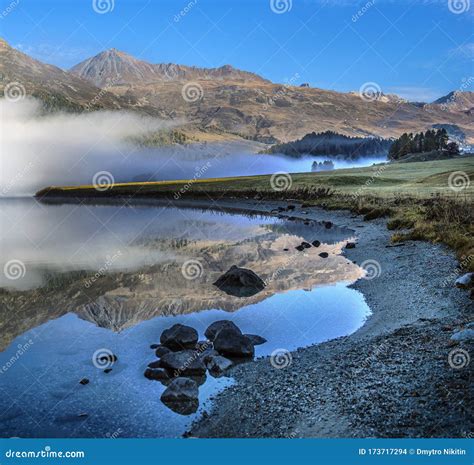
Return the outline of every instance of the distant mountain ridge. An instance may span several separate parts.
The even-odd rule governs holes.
[[[445,97],[444,103],[415,104],[393,96],[381,96],[373,101],[365,99],[355,93],[345,93],[295,85],[273,83],[257,75],[228,66],[207,69],[170,64],[164,65],[153,65],[113,49],[99,54],[80,63],[67,72],[34,59],[0,40],[0,93],[11,83],[18,83],[24,87],[25,95],[41,99],[46,109],[78,112],[104,109],[133,111],[177,122],[189,141],[220,141],[241,139],[269,144],[283,143],[299,139],[313,132],[333,131],[346,136],[391,138],[398,137],[404,132],[420,132],[437,125],[456,128],[457,135],[468,144],[474,144],[473,105],[473,92],[456,92]],[[198,91],[186,100],[184,92],[187,84]]]
[[[217,68],[203,68],[180,65],[170,63],[166,64],[153,64],[136,58],[122,51],[112,48],[87,59],[72,67],[69,72],[90,82],[99,87],[111,85],[147,83],[157,81],[184,81],[206,79],[259,82],[269,82],[263,78],[253,73],[239,70],[229,65],[225,65]]]

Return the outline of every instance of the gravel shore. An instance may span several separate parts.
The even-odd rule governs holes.
[[[473,306],[467,292],[454,287],[454,282],[459,273],[454,255],[445,247],[424,242],[407,242],[402,246],[393,247],[384,219],[368,222],[344,212],[330,212],[315,208],[298,208],[290,215],[300,219],[330,220],[338,225],[353,228],[359,238],[355,248],[344,250],[347,258],[361,264],[367,260],[376,261],[374,279],[361,279],[352,286],[362,292],[373,313],[364,326],[352,335],[293,352],[289,366],[279,369],[273,367],[268,357],[234,367],[230,373],[237,383],[219,394],[201,420],[193,425],[186,436],[207,437],[472,437],[474,429],[472,394],[472,365],[468,360],[473,348],[472,342],[455,343],[449,338],[471,321]],[[213,207],[266,213],[282,203],[247,202],[222,202]],[[453,368],[453,359],[459,365]]]

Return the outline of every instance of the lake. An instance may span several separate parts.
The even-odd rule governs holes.
[[[177,322],[195,327],[202,341],[208,324],[221,319],[231,319],[245,332],[263,336],[268,342],[256,347],[256,357],[267,356],[279,349],[290,351],[353,333],[363,325],[370,312],[362,294],[348,286],[364,275],[364,270],[342,256],[342,249],[356,234],[350,229],[312,221],[308,224],[275,217],[176,207],[172,205],[142,206],[44,205],[32,199],[1,199],[0,204],[1,237],[0,313],[0,428],[2,437],[179,437],[200,414],[212,405],[212,397],[233,382],[232,378],[206,376],[199,388],[200,403],[198,411],[188,416],[171,411],[159,399],[166,386],[143,377],[147,364],[157,359],[149,345],[159,342],[161,332]],[[251,269],[267,283],[264,290],[250,297],[233,297],[218,289],[213,282],[233,265]],[[118,359],[107,373],[94,362],[96,353],[114,353]],[[322,244],[299,252],[294,248],[303,241],[317,240]],[[91,381],[86,386],[79,383],[83,377]],[[320,258],[320,252],[328,252],[328,258]]]

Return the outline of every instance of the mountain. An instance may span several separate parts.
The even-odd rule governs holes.
[[[4,40],[0,38],[0,73],[3,77],[0,81],[0,89],[3,93],[5,87],[10,83],[18,83],[26,95],[36,97],[43,101],[46,107],[53,109],[67,109],[73,111],[80,111],[87,108],[98,109],[102,108],[113,109],[120,109],[124,106],[121,98],[113,94],[96,87],[88,82],[62,70],[58,67],[42,63],[13,48]]]
[[[430,107],[435,107],[437,106],[444,109],[444,110],[458,112],[465,112],[474,115],[474,92],[466,91],[454,91],[438,99],[431,104],[427,105]]]
[[[113,48],[87,59],[71,68],[69,72],[98,86],[102,87],[112,85],[131,84],[160,81],[185,81],[207,79],[227,80],[249,82],[263,82],[267,81],[255,74],[239,70],[227,65],[217,68],[202,68],[173,64],[153,64],[137,59],[126,53]]]
[[[73,67],[70,73],[40,62],[11,47],[4,41],[0,41],[0,92],[11,82],[18,82],[25,88],[26,94],[41,99],[46,108],[76,111],[103,109],[116,110],[130,110],[177,121],[190,140],[225,140],[239,138],[271,144],[289,142],[313,132],[333,131],[350,137],[398,137],[404,132],[422,132],[436,124],[455,125],[467,143],[474,143],[474,128],[472,122],[472,92],[456,92],[447,102],[424,105],[414,104],[392,96],[382,96],[374,101],[366,101],[357,94],[329,91],[316,88],[273,83],[256,75],[227,66],[209,69],[169,64],[151,64],[114,49],[103,52]]]

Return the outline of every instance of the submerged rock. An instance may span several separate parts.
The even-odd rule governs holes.
[[[222,356],[218,355],[216,356],[210,356],[207,361],[206,364],[209,371],[213,376],[218,377],[222,376],[226,370],[227,370],[233,365],[232,361]]]
[[[241,330],[230,320],[220,320],[212,323],[206,330],[204,334],[210,341],[214,341],[214,340],[217,335],[221,330],[226,329],[232,330],[240,334],[241,334]]]
[[[451,336],[451,340],[459,342],[472,341],[474,340],[474,329],[472,329],[468,328],[455,333]]]
[[[244,334],[246,337],[250,339],[253,345],[260,345],[266,343],[267,341],[266,339],[258,335],[250,334]]]
[[[162,402],[168,407],[175,412],[184,415],[188,415],[196,412],[199,404],[198,399],[199,392],[197,383],[191,379],[178,377],[170,383],[166,390],[163,393],[161,397]]]
[[[356,246],[357,245],[353,242],[348,242],[345,247],[347,249],[354,249]]]
[[[197,376],[204,375],[206,371],[206,367],[199,352],[190,350],[184,350],[177,352],[171,352],[163,356],[160,360],[160,367],[167,369],[175,376]]]
[[[170,328],[166,330],[161,334],[160,341],[163,346],[167,347],[172,350],[190,349],[195,347],[195,346],[198,341],[198,333],[194,328],[187,326],[179,324],[175,324]]]
[[[217,335],[214,341],[214,349],[218,351],[220,354],[232,357],[245,358],[254,357],[254,346],[251,339],[230,329],[222,329]]]
[[[221,290],[230,295],[241,297],[249,297],[254,295],[261,291],[265,288],[265,283],[258,275],[251,270],[237,267],[234,264],[230,269],[216,280],[213,284]]]
[[[78,382],[82,385],[86,385],[89,384],[90,380],[89,382],[89,379],[85,378],[82,379]]]
[[[455,283],[457,287],[464,289],[466,289],[474,287],[474,273],[470,272],[463,275],[457,279],[456,279]]]

